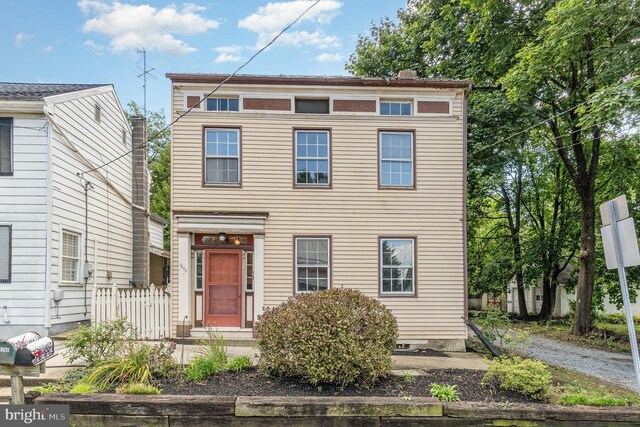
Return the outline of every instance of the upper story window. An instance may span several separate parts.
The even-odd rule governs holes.
[[[312,99],[296,98],[295,101],[295,113],[318,114],[329,114],[329,99]]]
[[[7,283],[11,281],[11,226],[7,225],[0,225],[0,283]]]
[[[412,115],[412,101],[380,101],[380,115],[390,115],[407,116]]]
[[[405,187],[409,188],[414,187],[414,133],[402,131],[380,131],[379,136],[380,163],[379,181],[380,187]]]
[[[327,237],[316,238],[298,237],[295,240],[295,289],[296,293],[325,290],[329,288],[330,268],[330,239]]]
[[[12,153],[13,151],[13,118],[9,117],[0,117],[0,175],[12,175],[13,171]]]
[[[296,185],[307,186],[328,186],[330,183],[330,132],[327,130],[295,130],[295,180]]]
[[[239,98],[219,97],[206,98],[206,111],[220,111],[225,112],[232,111],[236,112],[239,111]]]
[[[80,249],[80,235],[72,232],[64,231],[62,233],[62,282],[79,282],[79,271]]]
[[[205,184],[240,184],[240,129],[212,128],[207,128],[205,131],[205,145],[204,180]]]
[[[97,123],[100,123],[101,121],[101,109],[100,105],[96,104],[95,103],[94,112],[94,118]]]
[[[414,252],[415,239],[411,238],[380,238],[380,266],[381,270],[380,275],[381,280],[380,289],[380,294],[415,294],[415,267]]]

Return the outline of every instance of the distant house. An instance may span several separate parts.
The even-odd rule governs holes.
[[[144,119],[134,118],[134,135],[112,85],[0,83],[0,338],[31,330],[51,334],[71,328],[75,323],[90,320],[92,287],[116,283],[124,286],[149,284],[149,238],[148,183],[145,150],[131,150],[145,140]]]
[[[206,96],[229,76],[213,74],[167,74],[172,82],[172,118],[194,108],[172,127],[172,279],[173,329],[178,336],[206,336],[206,328],[211,326],[227,337],[252,337],[254,323],[265,307],[273,307],[298,294],[340,287],[358,289],[389,307],[399,322],[399,343],[464,351],[467,334],[466,317],[465,170],[465,97],[470,81],[420,79],[410,72],[396,78],[236,75],[211,96]]]

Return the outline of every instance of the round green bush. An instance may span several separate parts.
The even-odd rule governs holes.
[[[266,309],[257,324],[258,344],[261,350],[260,369],[268,374],[284,377],[293,377],[312,384],[326,383],[344,387],[348,385],[370,386],[380,377],[385,375],[391,367],[391,353],[395,349],[398,332],[397,322],[391,312],[378,301],[368,297],[356,290],[332,289],[324,291],[296,296],[277,307]]]

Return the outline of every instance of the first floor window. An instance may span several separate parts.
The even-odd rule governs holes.
[[[195,252],[196,260],[196,278],[195,289],[198,290],[202,290],[203,288],[203,251],[197,251]]]
[[[415,240],[412,238],[381,238],[380,241],[381,294],[415,294],[415,269],[414,250]]]
[[[329,169],[330,171],[330,140],[329,131],[319,130],[295,130],[295,168],[296,184],[301,185],[310,185],[327,186],[330,182]]]
[[[73,232],[63,231],[62,236],[62,282],[79,282],[79,276],[78,272],[80,255],[79,251],[80,247],[80,235]]]
[[[296,293],[324,290],[329,289],[330,267],[330,238],[304,238],[300,237],[295,239],[295,281]]]
[[[384,131],[379,134],[380,166],[380,185],[387,187],[412,187],[414,184],[413,179],[414,173],[413,132],[400,132]]]
[[[205,183],[212,184],[238,184],[240,180],[240,133],[239,129],[205,129]]]
[[[11,227],[8,225],[0,225],[0,283],[6,283],[10,282],[11,278]]]

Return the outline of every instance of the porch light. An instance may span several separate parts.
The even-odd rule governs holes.
[[[219,235],[219,239],[222,243],[223,242],[226,240],[226,234],[222,232]]]
[[[238,237],[237,236],[234,240],[234,244],[236,245],[240,245],[241,243],[241,239]]]

